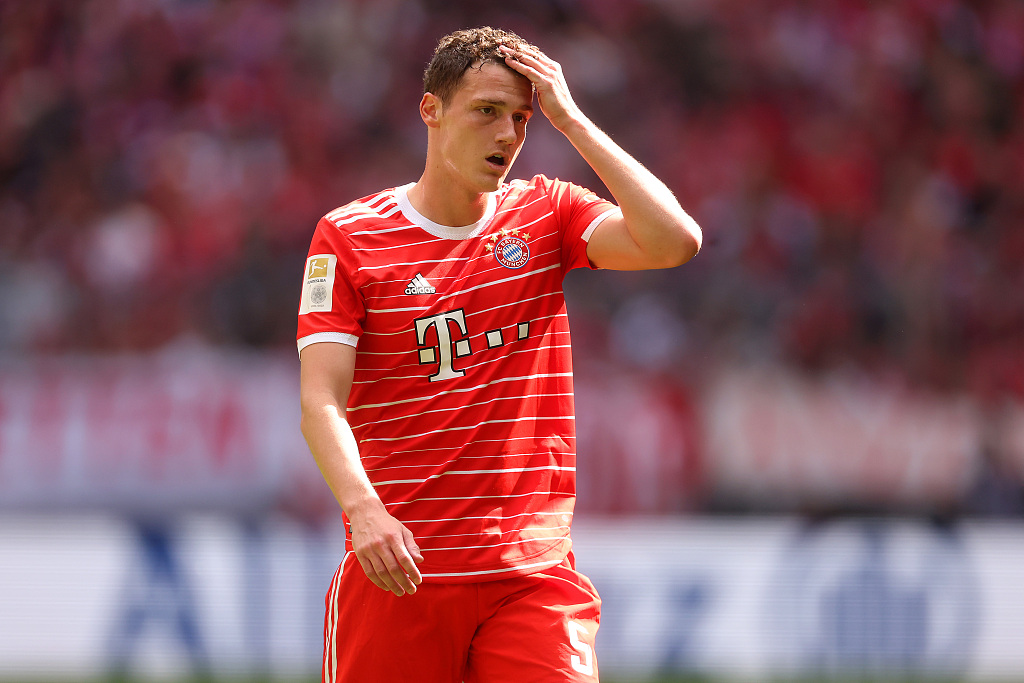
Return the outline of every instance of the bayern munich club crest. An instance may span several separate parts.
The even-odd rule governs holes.
[[[518,229],[501,229],[500,234],[496,233],[491,236],[492,244],[487,245],[488,250],[493,250],[494,255],[499,264],[510,269],[519,269],[526,265],[530,256],[530,252],[527,242],[530,236],[524,232],[521,236]]]

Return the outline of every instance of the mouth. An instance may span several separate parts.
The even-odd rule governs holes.
[[[491,166],[498,169],[505,169],[508,164],[508,159],[502,153],[495,153],[486,158],[487,163]]]

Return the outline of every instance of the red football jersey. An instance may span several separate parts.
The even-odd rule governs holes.
[[[406,198],[409,185],[366,197],[331,212],[318,222],[307,260],[298,321],[298,348],[322,341],[346,343],[357,347],[355,374],[347,412],[367,474],[388,510],[414,533],[426,561],[419,566],[426,580],[455,582],[494,579],[528,573],[559,564],[570,549],[569,533],[575,498],[575,435],[570,337],[562,289],[563,276],[574,267],[591,267],[585,251],[592,230],[618,207],[574,184],[539,176],[510,182],[491,195],[485,215],[477,224],[455,228],[436,224],[417,213]]]

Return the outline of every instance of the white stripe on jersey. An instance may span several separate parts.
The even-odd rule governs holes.
[[[572,513],[555,511],[549,512],[540,511],[536,512],[531,512],[508,516],[498,517],[492,515],[480,516],[469,516],[454,518],[421,519],[413,520],[401,520],[403,524],[426,523],[432,523],[442,521],[462,521],[480,519],[491,519],[495,521],[501,521],[526,516],[551,516],[572,515]]]
[[[338,208],[330,212],[325,216],[329,221],[339,217],[361,211],[369,211],[376,215],[380,205],[385,203],[389,197],[393,199],[393,193],[385,191],[375,196],[367,201],[352,203]]]
[[[397,201],[394,189],[389,189],[381,192],[365,203],[371,206],[378,204],[387,203],[383,200]]]
[[[566,348],[570,345],[549,343],[535,347],[509,352],[504,357],[526,353],[531,353],[551,349]],[[412,349],[406,351],[384,352],[360,352],[365,356],[389,357],[394,356],[402,357],[416,350]],[[408,376],[392,376],[379,378],[372,380],[360,380],[354,384],[363,384],[394,379],[422,379],[422,373]],[[460,364],[460,368],[469,369],[481,367],[502,360],[498,358],[479,362],[475,364],[465,365]],[[415,368],[424,365],[416,361],[395,365],[393,369],[397,370],[403,368]],[[557,336],[569,336],[569,331],[556,331],[546,335],[553,338]],[[484,339],[486,333],[482,333],[463,338],[470,341]],[[382,368],[366,367],[359,369],[364,372],[380,372]],[[386,333],[389,335],[402,333]],[[383,368],[387,371],[393,368]],[[540,318],[536,320],[543,320],[547,318]]]
[[[521,178],[519,179],[514,179],[509,183],[507,188],[505,188],[505,192],[508,193],[513,189],[518,189],[522,193],[528,190],[533,190],[537,188],[532,179],[526,180]]]
[[[561,496],[565,496],[564,492],[550,491],[544,491],[540,490],[521,494],[500,494],[490,495],[480,494],[472,496],[428,497],[416,498],[404,501],[398,501],[385,503],[385,507],[389,509],[401,505],[405,505],[417,502],[430,501],[478,500],[494,498],[501,499],[522,498],[532,496],[548,496],[552,495]]]
[[[421,417],[427,415],[439,413],[447,413],[464,410],[472,407],[483,406],[500,401],[519,400],[534,397],[547,397],[572,396],[573,392],[562,392],[560,393],[540,393],[515,396],[498,397],[486,401],[448,408],[443,408],[430,410],[414,413],[405,414],[401,416],[391,418],[374,420],[374,424],[381,424],[396,421],[403,421],[415,417]]]
[[[402,330],[394,332],[363,332],[363,336],[372,336],[383,337],[404,335],[408,335],[408,330]],[[559,312],[551,315],[534,318],[529,321],[531,323],[562,317],[566,317],[564,313]],[[502,305],[466,314],[469,316],[500,309],[506,306]],[[523,300],[520,303],[528,301],[532,301],[541,299],[547,296],[554,296],[558,294],[550,293]],[[483,339],[486,333],[479,333],[466,338],[471,339]],[[373,354],[374,355],[391,355],[382,352]]]
[[[464,550],[516,545],[538,541],[547,541],[557,539],[566,539],[568,534],[564,532],[558,535],[548,536],[537,536],[511,541],[480,545],[442,547],[422,548],[422,552]],[[562,525],[553,527],[531,527],[531,530],[546,531],[551,531],[559,529],[563,529],[567,532],[571,527]],[[421,536],[421,538],[437,538],[429,536]]]
[[[516,229],[521,230],[537,223],[549,217],[554,215],[554,212],[552,211],[534,220],[519,226],[516,226]]]
[[[496,263],[492,267],[478,270],[471,274],[458,277],[449,284],[448,288],[456,287],[470,276],[477,277],[491,272],[508,270]],[[379,280],[366,284],[380,287],[398,283],[404,284],[407,280],[403,278],[388,280]],[[353,248],[353,252],[358,251],[373,251],[396,248],[403,248],[407,246],[414,246],[432,243],[428,241],[415,243],[398,247],[364,248]],[[459,257],[454,260],[470,262],[494,257],[490,252],[479,256],[469,257]],[[537,252],[532,258],[538,258],[559,252],[558,248],[544,252]],[[369,297],[374,299],[397,298],[403,298],[403,294],[395,295],[378,295]],[[373,266],[377,268],[386,266]]]
[[[384,263],[376,265],[364,266],[356,269],[356,272],[401,266],[420,266],[426,264],[453,263],[467,260],[467,257],[458,257],[456,258],[427,260],[414,262],[394,263]]]
[[[382,481],[381,484],[409,483],[423,482],[440,477],[443,474],[430,475],[425,478],[415,479],[413,473],[396,471],[394,470],[423,469],[435,470],[440,467],[450,465],[467,458],[456,458],[437,465],[426,464],[418,465],[405,465],[366,469],[367,475],[381,476],[385,474],[395,477],[401,477],[401,479]],[[560,467],[565,468],[566,466],[546,466],[531,469],[527,468],[509,468],[498,470],[452,470],[447,474],[474,474],[482,472],[498,472],[511,473],[523,471],[541,471],[546,468],[553,467]],[[484,459],[483,455],[474,459]],[[494,459],[494,456],[486,456],[490,459]]]
[[[377,215],[375,210],[367,203],[357,203],[340,207],[326,214],[325,218],[332,221],[345,216],[357,214]]]
[[[499,362],[512,356],[523,354],[534,353],[551,349],[571,348],[571,344],[546,344],[541,346],[509,352],[501,357],[482,361],[478,363],[465,365],[460,364],[459,368],[467,371],[483,367],[490,364]],[[353,384],[369,384],[391,380],[424,379],[422,371],[416,374],[404,376],[391,376],[378,378],[370,380],[361,380]],[[408,363],[408,364],[396,366],[396,370],[403,367],[416,368],[423,368],[419,363]],[[368,353],[364,355],[377,355],[381,356],[392,355],[402,355],[398,353],[381,353]],[[370,368],[365,370],[369,372],[380,371],[377,369]],[[468,339],[482,338],[481,334]],[[568,333],[555,333],[564,336]],[[431,396],[438,396],[442,394],[431,394]]]
[[[399,308],[385,309],[373,309],[367,308],[365,313],[394,313],[399,312],[422,311],[429,310],[430,306],[428,305],[424,305],[426,306]],[[386,354],[382,353],[376,355],[395,355],[393,354]]]
[[[350,236],[365,235],[373,235],[404,231],[402,230],[418,229],[416,226],[410,223],[410,224],[403,225],[395,227],[377,230],[364,230],[350,233]]]
[[[504,267],[497,263],[496,259],[490,268],[478,270],[473,275],[481,275],[492,272],[508,270]],[[532,255],[531,259],[536,259],[553,254],[561,253],[559,248],[555,248],[545,252],[537,252]],[[493,252],[489,252],[472,257],[471,261],[485,260],[493,257]]]
[[[331,223],[337,227],[341,227],[344,225],[367,219],[376,219],[380,217],[374,213],[367,213],[363,214],[347,214],[352,216],[345,219],[329,219]]]
[[[490,474],[519,473],[537,471],[567,471],[576,472],[576,467],[549,465],[544,466],[525,468],[511,468],[495,469],[473,470],[454,470],[417,479],[393,480],[377,482],[371,482],[374,487],[378,486],[400,484],[419,484],[446,476],[461,475]]]
[[[621,216],[621,210],[617,208],[607,210],[592,220],[592,221],[582,234],[581,237],[585,242],[589,242],[597,228],[604,220],[617,213]]]
[[[525,569],[542,568],[548,568],[556,566],[560,564],[563,560],[526,564],[522,564],[512,567],[495,570],[489,570],[465,572],[438,573],[422,574],[423,577],[434,578],[465,576],[476,576],[498,574],[521,571]]]
[[[381,205],[385,203],[388,198],[393,199],[393,192],[384,191],[365,201],[354,202],[337,208],[325,215],[329,219],[333,219],[348,214],[359,211],[370,211],[376,214]]]
[[[562,295],[564,293],[560,292],[547,292],[537,296],[504,303],[499,305],[466,313],[467,318],[489,312],[517,306],[528,302],[537,301],[545,298]],[[566,315],[562,311],[552,315],[536,318],[533,320],[545,320]],[[415,309],[366,309],[378,312],[399,312],[405,310],[417,310]],[[366,332],[363,334],[369,334],[385,336],[395,334],[406,334],[407,330],[395,333]],[[404,296],[383,296],[379,297],[370,297],[375,299],[396,298],[408,298]]]
[[[506,278],[505,278],[463,289],[455,293],[449,294],[439,297],[438,301],[442,301],[457,295],[461,295],[484,288],[518,280],[531,276],[543,273],[550,270],[557,269],[562,267],[560,263],[549,266]],[[514,305],[531,299],[521,301],[512,302],[506,305]],[[483,312],[477,311],[473,314]],[[555,293],[548,293],[549,296]]]
[[[379,460],[389,457],[389,454],[418,453],[425,453],[431,451],[440,451],[451,452],[451,447],[421,448],[406,450],[397,449],[388,451],[388,454],[378,455],[370,455],[362,456],[363,462],[368,462],[372,459]],[[521,437],[508,437],[500,439],[476,439],[472,443],[476,445],[488,443],[500,443],[505,444],[512,441],[536,441],[536,436],[525,436]],[[494,457],[493,456],[459,456],[463,458],[474,457],[478,458],[489,457]],[[570,438],[575,441],[576,437],[562,437],[563,439]]]
[[[499,310],[518,304],[541,300],[548,297],[561,295],[562,291],[543,294],[525,299],[484,309],[479,309],[466,314],[467,319],[477,315]],[[530,321],[534,320],[539,321],[551,319],[568,317],[563,310],[551,315],[535,318]]]
[[[473,291],[514,281],[537,275],[550,270],[561,268],[561,264],[554,265],[539,269],[530,271],[506,278],[481,284],[439,297],[435,302],[441,302],[456,296],[460,296]],[[472,312],[466,315],[477,315],[484,312],[519,305],[526,302],[545,297],[556,296],[561,292],[550,292],[538,297],[514,301],[499,306]],[[422,307],[378,309],[367,308],[366,313],[388,313],[427,310],[428,306]]]
[[[317,332],[297,339],[297,345],[300,356],[303,349],[310,345],[322,342],[329,342],[340,343],[355,347],[358,347],[358,337],[347,333],[331,332]]]
[[[571,529],[571,525],[559,525],[550,527],[530,527],[531,530],[546,531],[564,530],[560,535],[547,537],[537,536],[513,542],[505,542],[492,544],[495,546],[504,545],[513,545],[538,540],[546,540],[552,538],[564,538],[567,532]],[[416,535],[416,539],[420,540],[429,539],[456,538],[470,536],[479,538],[480,534],[478,530],[457,534],[423,535]],[[429,550],[457,550],[477,548],[491,546],[462,546],[460,547],[439,547],[429,548]],[[500,533],[503,535],[522,531],[519,529],[512,529]]]
[[[534,200],[520,206],[514,206],[510,208],[499,210],[495,212],[495,215],[511,211],[520,210],[524,209],[529,206],[535,203],[540,201],[544,201],[550,198],[546,196],[541,196]]]
[[[524,458],[532,456],[534,452],[530,451],[519,454],[511,453],[497,453],[486,455],[458,455],[442,462],[424,464],[396,465],[384,467],[379,467],[366,469],[367,472],[381,472],[394,469],[403,469],[427,467],[437,468],[446,466],[456,461],[481,460],[490,460],[503,457]],[[452,451],[452,448],[433,448],[429,449],[415,449],[417,453],[436,450]],[[389,456],[385,455],[367,456],[379,460]],[[514,439],[488,440],[503,443]],[[392,451],[400,454],[404,451]],[[527,437],[516,437],[521,440]],[[528,437],[532,439],[537,437]],[[483,441],[475,443],[483,443]]]
[[[396,249],[406,249],[409,247],[422,246],[420,245],[430,244],[437,241],[436,239],[405,244],[380,247],[353,247],[352,252],[365,252],[384,251]],[[385,284],[382,282],[377,282],[373,284]],[[392,282],[398,282],[401,280],[389,281]],[[404,294],[396,295],[397,296],[404,296]]]
[[[386,407],[430,399],[450,394],[465,393],[479,390],[497,384],[512,381],[517,381],[542,378],[563,377],[572,377],[572,372],[566,372],[564,373],[541,373],[532,375],[500,378],[477,386],[438,392],[430,396],[405,399],[398,401],[373,404],[366,404],[347,408],[348,412],[369,408],[375,408]]]
[[[503,358],[523,354],[532,354],[553,349],[568,348],[569,344],[545,344],[540,346],[509,352]],[[424,374],[420,372],[412,375],[379,377],[371,380],[361,380],[353,384],[371,384],[391,380],[424,379]],[[502,358],[494,358],[494,359],[482,361],[478,363],[465,365],[460,364],[460,368],[467,370],[480,368],[493,363],[500,362]],[[409,352],[366,352],[364,356],[401,356]],[[394,366],[395,371],[405,368],[422,368],[421,364],[415,361]],[[362,371],[370,373],[383,371],[379,368],[363,368]],[[569,336],[564,332],[551,333],[552,338],[556,336]],[[469,340],[480,339],[481,335],[466,338]],[[433,394],[429,396],[438,396],[442,394]]]

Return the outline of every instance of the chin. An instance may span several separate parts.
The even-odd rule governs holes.
[[[481,191],[486,192],[493,192],[498,190],[501,186],[504,180],[505,176],[493,177],[481,184]]]

